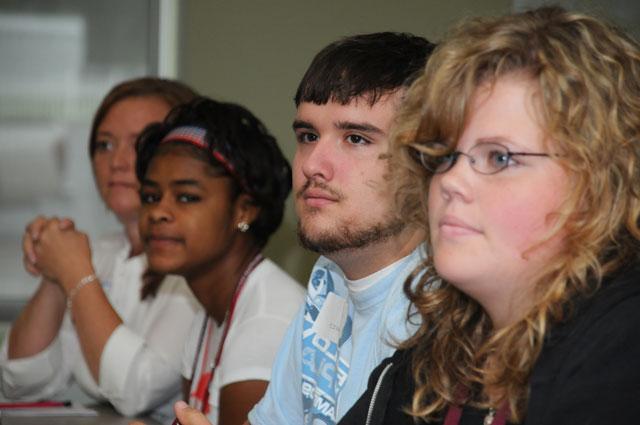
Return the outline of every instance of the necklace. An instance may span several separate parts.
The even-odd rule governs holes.
[[[483,425],[505,425],[508,417],[508,404],[504,402],[499,409],[489,408],[488,412],[483,420]],[[459,425],[461,420],[463,407],[461,403],[452,403],[448,409],[445,418],[444,425]],[[467,392],[463,387],[457,391],[457,398],[462,401],[466,399]]]
[[[492,425],[493,422],[495,417],[496,411],[494,408],[489,408],[488,412],[484,418],[483,424],[486,425]]]
[[[194,363],[192,369],[192,386],[196,381],[196,373],[197,363],[203,349],[204,336],[208,329],[208,332],[202,355],[202,364],[200,372],[200,376],[194,389],[189,398],[189,405],[196,408],[206,414],[209,410],[209,388],[213,380],[215,372],[219,365],[227,335],[231,324],[237,301],[249,275],[261,261],[265,258],[259,253],[253,259],[244,271],[242,276],[236,286],[231,302],[230,306],[225,317],[223,330],[217,352],[213,360],[209,358],[209,344],[213,328],[212,318],[205,316],[203,326],[201,330],[199,340],[195,354]],[[208,363],[208,367],[204,365]]]

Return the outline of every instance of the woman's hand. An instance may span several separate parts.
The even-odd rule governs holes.
[[[8,347],[7,354],[9,359],[17,359],[33,356],[41,352],[51,345],[57,336],[65,313],[66,295],[63,288],[56,282],[45,277],[38,263],[38,253],[36,247],[40,242],[43,231],[53,219],[60,231],[73,231],[74,223],[68,219],[60,220],[39,216],[28,224],[25,230],[22,243],[23,251],[23,261],[26,271],[35,276],[43,276],[41,284],[13,324],[11,331],[8,336]]]
[[[91,251],[87,235],[74,229],[68,220],[60,220],[54,217],[43,224],[38,223],[36,231],[36,238],[33,244],[33,251],[35,255],[35,268],[44,276],[59,283],[67,293],[72,289],[79,279],[93,272],[91,261]]]
[[[67,217],[59,220],[55,217],[49,218],[42,216],[38,216],[26,226],[22,241],[23,257],[23,264],[26,271],[34,277],[40,277],[42,274],[37,265],[37,256],[35,246],[38,242],[41,234],[46,225],[52,220],[58,220],[58,225],[61,230],[73,230],[75,226],[73,221]]]

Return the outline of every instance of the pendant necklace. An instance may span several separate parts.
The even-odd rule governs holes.
[[[484,418],[483,424],[486,425],[492,425],[493,422],[495,417],[496,411],[494,408],[489,408],[489,410],[485,417]]]

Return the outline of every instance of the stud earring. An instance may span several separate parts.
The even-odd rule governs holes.
[[[249,225],[249,224],[243,221],[237,224],[237,226],[238,230],[243,233],[247,232],[250,226]]]

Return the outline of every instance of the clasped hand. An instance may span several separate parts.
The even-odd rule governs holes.
[[[81,268],[91,267],[91,252],[87,235],[75,229],[75,223],[70,219],[66,218],[60,219],[56,217],[50,218],[39,216],[27,225],[22,242],[24,267],[27,272],[36,277],[41,276],[60,285],[67,293],[69,288],[64,287],[66,281],[64,274]]]

